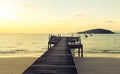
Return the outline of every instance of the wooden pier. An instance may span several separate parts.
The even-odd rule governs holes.
[[[83,57],[83,47],[80,41],[79,42],[80,38],[78,37],[69,37],[53,36],[49,36],[48,46],[48,50],[39,58],[28,68],[22,73],[25,74],[77,74],[77,72],[73,59],[71,52],[70,48],[71,49],[78,48],[79,51],[78,52],[79,54],[81,49],[81,57]]]

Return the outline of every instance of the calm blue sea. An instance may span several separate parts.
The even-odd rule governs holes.
[[[46,34],[0,34],[0,57],[37,57],[44,53],[47,49],[48,35]],[[92,36],[88,35],[87,39],[83,34],[79,35],[81,36],[82,43],[84,46],[84,52],[85,56],[89,56],[88,57],[92,55],[95,56],[101,56],[99,55],[103,56],[103,54],[108,54],[107,55],[107,56],[112,55],[114,55],[114,57],[120,56],[120,34],[93,34]],[[77,53],[77,50],[74,52]],[[77,34],[74,36],[78,36]],[[105,58],[106,55],[104,55]]]

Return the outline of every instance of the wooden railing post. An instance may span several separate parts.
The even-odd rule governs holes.
[[[83,45],[81,45],[81,58],[83,58]]]

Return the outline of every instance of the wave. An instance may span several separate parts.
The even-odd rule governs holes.
[[[1,54],[11,54],[24,53],[43,53],[48,49],[46,48],[41,48],[41,50],[36,50],[24,49],[17,49],[5,50],[6,51],[1,50],[0,53]]]
[[[120,54],[120,51],[116,51],[108,50],[100,50],[98,51],[84,51],[87,53],[105,53],[116,54]]]
[[[13,54],[21,52],[26,52],[26,50],[21,49],[17,49],[17,50],[5,51],[0,51],[1,54]]]

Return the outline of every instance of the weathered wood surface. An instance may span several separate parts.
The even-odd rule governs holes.
[[[77,72],[72,56],[67,40],[66,39],[68,38],[62,38],[57,44],[50,48],[49,49],[48,51],[47,51],[39,58],[26,70],[22,73],[24,74],[77,74]]]

